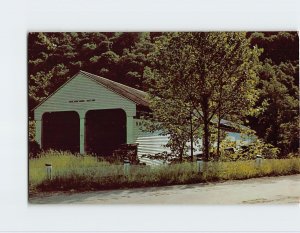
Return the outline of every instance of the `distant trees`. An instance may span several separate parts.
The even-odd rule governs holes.
[[[256,130],[257,134],[267,142],[281,149],[282,154],[285,154],[289,152],[295,152],[299,146],[299,100],[299,89],[293,82],[293,78],[291,75],[284,73],[283,64],[278,66],[272,64],[270,60],[266,60],[261,70],[259,75],[261,79],[259,84],[260,90],[260,98],[257,104],[259,106],[264,100],[265,104],[265,110],[258,115],[257,118],[252,119],[252,127]]]
[[[208,159],[210,148],[210,128],[214,118],[222,117],[231,114],[242,116],[248,115],[258,96],[255,87],[258,80],[256,76],[256,71],[259,63],[258,60],[259,51],[255,48],[250,48],[250,43],[245,33],[209,32],[200,32],[198,33],[169,33],[159,39],[155,45],[155,49],[151,58],[152,64],[151,68],[146,69],[147,82],[150,87],[148,90],[151,96],[151,107],[154,111],[153,115],[163,128],[167,129],[169,134],[178,134],[173,128],[178,124],[177,131],[184,133],[185,137],[193,128],[190,139],[193,139],[193,133],[201,128],[203,135],[204,158]],[[184,120],[190,117],[190,121]]]
[[[256,87],[260,92],[260,97],[256,105],[258,106],[265,105],[265,110],[255,117],[250,117],[250,127],[255,130],[258,136],[262,138],[267,142],[279,148],[281,152],[281,157],[291,152],[297,152],[299,145],[299,58],[299,37],[297,32],[274,32],[272,33],[255,33],[251,34],[250,38],[252,45],[257,45],[265,49],[261,58],[263,64],[259,73],[260,81]]]
[[[299,60],[299,39],[298,32],[291,32],[285,31],[287,32],[258,32],[248,33],[250,37],[252,45],[256,45],[260,48],[263,48],[264,50],[260,58],[262,62],[263,61],[268,58],[273,62],[278,65],[283,62],[290,61],[295,61]]]
[[[155,93],[164,103],[152,98],[152,106],[162,110],[156,112],[155,117],[164,121],[154,127],[165,128],[165,133],[171,133],[170,147],[181,157],[185,152],[186,142],[197,139],[202,133],[204,138],[205,154],[209,152],[211,132],[216,133],[218,145],[221,141],[220,126],[220,119],[225,119],[244,124],[256,131],[257,135],[265,141],[279,148],[282,156],[298,150],[299,146],[299,38],[298,32],[254,32],[240,33],[163,33],[159,32],[133,33],[102,32],[92,33],[75,32],[67,33],[28,33],[28,78],[29,110],[33,109],[36,105],[81,69],[148,92],[154,97]],[[259,58],[261,65],[257,71],[258,63],[257,57],[260,52],[255,46],[263,50]],[[32,120],[32,110],[28,115]],[[143,81],[147,76],[147,82]],[[247,115],[247,121],[243,120]]]

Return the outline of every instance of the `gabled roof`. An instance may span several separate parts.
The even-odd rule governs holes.
[[[238,125],[232,122],[227,120],[221,119],[220,124],[221,128],[224,128],[222,129],[230,131],[235,132],[239,132]]]
[[[143,91],[127,86],[122,84],[102,77],[80,70],[80,71],[67,81],[55,91],[50,95],[46,98],[33,109],[34,110],[37,108],[64,86],[79,74],[82,74],[87,77],[91,79],[97,83],[118,94],[121,96],[130,100],[137,104],[139,106],[145,107],[149,108],[149,103],[147,99],[146,100],[147,93]]]
[[[95,75],[82,70],[78,72],[80,73],[87,76],[95,81],[100,84],[122,96],[134,102],[138,105],[142,106],[149,107],[149,103],[146,98],[147,93],[143,91],[130,87],[114,81]]]

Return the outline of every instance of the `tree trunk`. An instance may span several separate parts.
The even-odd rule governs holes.
[[[193,145],[193,127],[192,116],[192,112],[190,112],[190,134],[191,148],[191,159],[190,157],[191,161],[192,163],[193,161],[193,148],[194,150]]]
[[[183,154],[185,146],[185,143],[183,143],[180,149],[179,159],[180,163],[183,161]]]
[[[180,149],[179,160],[180,164],[182,161],[183,155],[183,151],[184,150]]]
[[[208,103],[208,100],[205,98],[202,103],[203,117],[204,129],[203,127],[204,132],[204,136],[203,134],[204,140],[204,144],[203,142],[204,150],[204,156],[205,160],[207,160],[209,159],[210,141],[209,123]]]
[[[221,156],[220,155],[220,145],[221,131],[220,127],[221,123],[220,125],[221,121],[220,112],[219,110],[218,122],[217,129],[217,157]]]
[[[276,148],[278,145],[278,140],[279,130],[278,117],[279,113],[278,115],[278,109],[276,106],[275,111],[275,115],[274,119],[272,138],[273,136],[273,144]],[[276,104],[276,101],[275,102]]]
[[[203,134],[204,138],[204,156],[205,160],[208,160],[209,158],[209,151],[210,147],[209,136],[210,138],[209,131],[209,124],[206,120],[206,122],[204,122],[204,136]]]

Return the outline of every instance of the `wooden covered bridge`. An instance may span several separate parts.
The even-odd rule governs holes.
[[[34,117],[36,125],[36,134],[35,139],[42,149],[46,150],[51,148],[57,150],[64,150],[82,154],[91,153],[103,155],[108,154],[123,144],[138,144],[138,154],[153,154],[165,151],[170,152],[169,149],[164,147],[168,141],[168,136],[160,136],[158,131],[153,133],[142,131],[140,126],[142,121],[139,116],[150,112],[149,104],[146,98],[147,93],[107,79],[84,71],[80,71],[37,106],[34,110]],[[236,132],[234,136],[240,136]]]
[[[68,150],[73,152],[88,153],[109,153],[118,146],[122,144],[131,144],[135,142],[139,133],[139,120],[136,116],[140,115],[141,112],[149,111],[148,103],[146,99],[146,93],[119,83],[94,75],[84,71],[80,71],[42,102],[34,109],[34,117],[36,124],[36,140],[42,149]]]

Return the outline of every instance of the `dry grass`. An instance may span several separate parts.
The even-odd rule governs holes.
[[[111,164],[107,162],[97,160],[97,158],[90,156],[72,155],[74,154],[51,151],[41,155],[39,159],[29,159],[29,188],[31,193],[37,191],[75,190],[81,191],[120,188],[155,186],[178,184],[183,184],[227,180],[246,179],[255,177],[285,175],[300,173],[300,158],[282,159],[278,160],[274,159],[263,160],[261,166],[257,166],[254,160],[230,162],[211,162],[205,163],[204,171],[201,175],[197,171],[197,163],[187,163],[167,165],[152,167],[135,165],[130,167],[130,174],[126,175],[122,164]],[[50,162],[53,167],[51,180],[47,179],[45,164]]]

